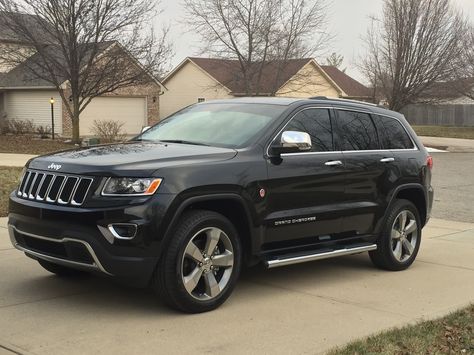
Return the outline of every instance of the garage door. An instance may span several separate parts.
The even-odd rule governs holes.
[[[91,102],[81,114],[80,119],[80,130],[81,136],[89,136],[94,135],[92,128],[94,120],[111,120],[123,123],[123,127],[122,128],[125,133],[131,135],[137,134],[141,131],[142,127],[146,125],[146,102],[144,97],[99,97],[93,99]]]
[[[50,98],[53,97],[55,101],[54,106],[54,117],[55,133],[62,134],[62,101],[59,93],[55,91],[39,90],[18,90],[14,91],[9,91],[5,93],[5,110],[9,119],[22,120],[31,120],[37,126],[42,126],[51,128],[51,109]]]

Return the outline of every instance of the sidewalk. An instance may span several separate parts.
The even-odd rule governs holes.
[[[0,154],[0,166],[19,167],[23,167],[29,159],[36,157],[36,155],[19,154],[1,153]]]
[[[420,136],[422,143],[427,147],[435,148],[437,149],[446,150],[450,152],[474,152],[474,140],[468,139],[447,138],[441,137],[436,137]]]
[[[385,272],[372,267],[367,254],[363,254],[269,270],[254,267],[243,274],[233,296],[219,309],[213,312],[196,315],[184,315],[170,310],[159,303],[151,291],[125,287],[105,279],[94,277],[78,280],[68,280],[55,277],[42,270],[37,263],[11,247],[6,228],[6,219],[2,218],[0,222],[0,346],[20,354],[82,354],[87,353],[122,354],[160,352],[169,354],[182,353],[218,353],[222,354],[263,353],[282,354],[323,353],[335,346],[341,346],[350,341],[394,327],[441,316],[474,302],[474,224],[432,219],[424,230],[422,246],[417,260],[411,268],[403,272]]]

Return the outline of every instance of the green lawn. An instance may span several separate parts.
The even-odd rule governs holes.
[[[421,136],[445,137],[450,138],[474,139],[474,127],[463,127],[441,126],[412,126],[416,133]]]
[[[383,354],[403,355],[448,354],[474,354],[474,305],[437,320],[423,322],[416,325],[396,329],[372,336],[366,339],[356,341],[343,348],[333,350],[328,355]]]
[[[0,217],[6,217],[8,210],[8,198],[11,192],[17,187],[22,169],[23,168],[11,167],[4,167],[0,166]]]

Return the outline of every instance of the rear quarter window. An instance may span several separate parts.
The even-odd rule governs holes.
[[[404,128],[401,123],[397,120],[393,118],[382,116],[376,116],[374,119],[378,132],[379,136],[383,149],[410,149],[414,148],[413,142]]]

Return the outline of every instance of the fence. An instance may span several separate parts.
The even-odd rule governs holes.
[[[474,104],[453,104],[449,105],[445,104],[434,105],[420,104],[407,105],[404,109],[400,110],[412,125],[430,125],[453,126],[474,126]]]

